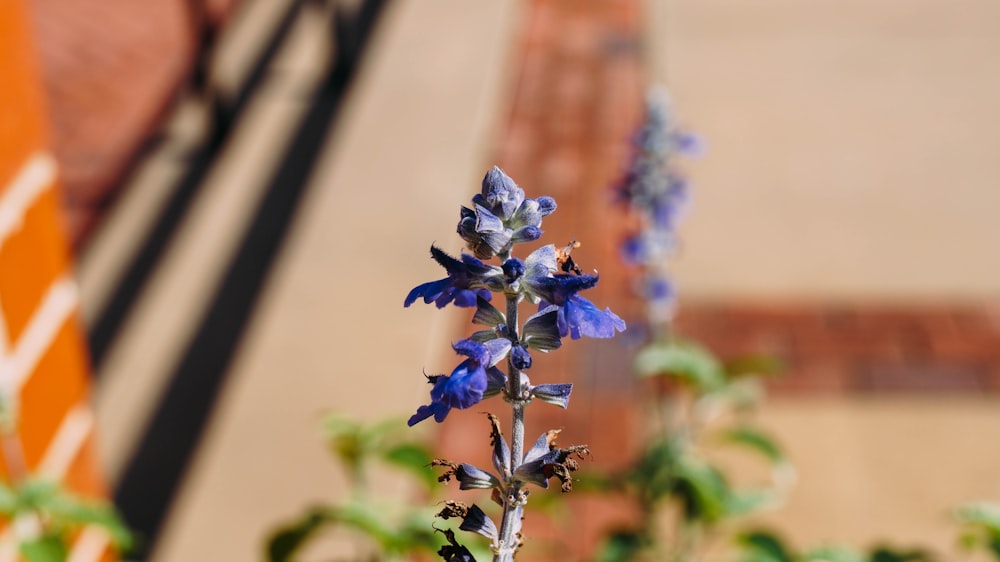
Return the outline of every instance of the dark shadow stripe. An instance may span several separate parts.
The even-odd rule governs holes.
[[[214,301],[200,324],[176,370],[140,445],[126,468],[115,493],[115,500],[127,523],[142,539],[142,545],[134,555],[141,559],[147,557],[154,547],[170,504],[187,470],[217,398],[225,383],[229,368],[296,210],[329,131],[336,121],[337,112],[356,67],[355,60],[341,59],[334,64],[318,89],[313,104],[304,116],[279,168],[269,182],[266,193],[236,255],[231,262],[215,294]],[[358,45],[363,45],[385,0],[370,0],[358,21]]]
[[[209,92],[203,94],[211,97],[213,120],[210,137],[191,154],[186,173],[180,178],[143,244],[118,280],[111,298],[88,334],[90,352],[96,377],[100,372],[100,367],[129,312],[139,297],[157,263],[163,254],[218,155],[230,137],[233,129],[232,125],[243,113],[252,95],[266,77],[266,71],[289,32],[303,2],[296,0],[287,11],[271,36],[239,92],[230,103]],[[210,56],[209,52],[201,56]]]

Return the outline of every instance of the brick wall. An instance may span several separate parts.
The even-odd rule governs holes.
[[[3,478],[15,481],[29,473],[62,481],[70,490],[85,496],[104,496],[105,490],[94,465],[94,419],[88,403],[88,364],[84,342],[76,318],[78,298],[59,214],[56,191],[57,167],[48,138],[38,74],[24,2],[9,1],[0,15],[0,206],[0,389],[17,411],[16,434],[5,438],[0,468]],[[72,562],[111,560],[106,537],[96,530],[86,529],[77,537],[71,556]],[[6,525],[0,533],[0,560],[16,560],[15,529]]]
[[[1000,309],[985,303],[905,305],[880,304],[769,303],[757,304],[694,305],[683,308],[677,326],[684,336],[699,340],[726,359],[748,354],[766,354],[782,362],[784,374],[770,381],[772,389],[779,392],[804,392],[830,394],[913,393],[944,392],[959,393],[1000,391]]]

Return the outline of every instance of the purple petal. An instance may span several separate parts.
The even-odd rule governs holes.
[[[602,311],[586,299],[577,295],[571,295],[561,310],[560,327],[562,335],[566,335],[567,331],[573,339],[578,339],[582,336],[597,338],[612,338],[615,334],[616,330],[620,332],[626,329],[625,322],[608,308]]]
[[[457,353],[468,357],[480,365],[484,365],[489,362],[489,350],[485,345],[468,339],[464,339],[453,344],[453,350]]]

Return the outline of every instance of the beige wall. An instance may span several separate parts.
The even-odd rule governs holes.
[[[996,298],[1000,284],[1000,160],[995,153],[1000,144],[1000,4],[981,0],[789,1],[678,0],[648,2],[651,79],[666,83],[673,92],[681,120],[706,137],[709,149],[705,157],[689,166],[695,181],[694,210],[683,227],[684,250],[677,266],[682,292],[690,297],[734,296],[911,299]]]

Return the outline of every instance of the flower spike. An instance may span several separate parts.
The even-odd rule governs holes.
[[[609,309],[602,310],[578,294],[598,284],[597,274],[585,274],[569,254],[580,244],[574,240],[557,250],[553,244],[543,245],[522,258],[513,256],[515,246],[542,238],[542,220],[558,208],[553,197],[526,198],[524,190],[497,166],[485,174],[480,192],[472,197],[471,205],[461,206],[456,230],[471,253],[453,257],[432,245],[431,257],[447,271],[447,277],[418,285],[404,298],[405,307],[420,299],[441,308],[450,304],[474,309],[472,322],[482,328],[452,346],[463,359],[449,375],[426,376],[432,386],[429,404],[421,405],[407,423],[412,426],[430,417],[442,423],[453,408],[465,409],[499,393],[512,408],[512,429],[509,442],[502,434],[498,418],[490,413],[493,474],[471,464],[436,459],[430,464],[446,468],[439,481],[458,480],[460,489],[491,489],[490,498],[504,510],[496,524],[478,507],[449,501],[438,516],[462,518],[461,528],[490,538],[495,559],[511,562],[522,544],[521,529],[529,482],[547,488],[549,478],[560,478],[566,491],[571,485],[570,473],[577,468],[573,456],[586,453],[586,447],[556,448],[554,442],[557,431],[548,432],[524,455],[525,407],[536,400],[567,408],[573,385],[560,383],[533,385],[525,371],[533,366],[535,352],[547,352],[561,348],[565,336],[608,338],[625,329],[625,323]],[[443,531],[448,542],[438,553],[447,561],[469,562],[473,558],[450,531]],[[519,306],[524,300],[538,306],[537,312],[519,322]],[[494,294],[503,294],[504,306],[489,303]]]

